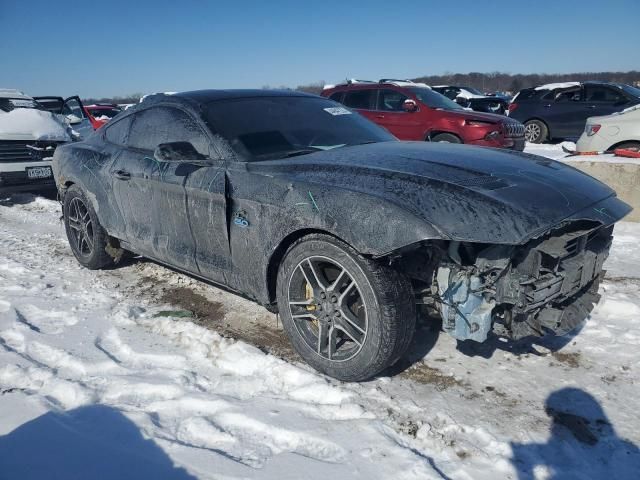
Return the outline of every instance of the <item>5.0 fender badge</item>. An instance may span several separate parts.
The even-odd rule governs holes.
[[[246,213],[243,209],[242,211],[236,212],[234,216],[234,224],[239,226],[243,228],[245,228],[249,226],[249,222],[246,218]]]

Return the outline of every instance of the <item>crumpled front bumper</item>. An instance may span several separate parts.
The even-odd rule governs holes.
[[[599,299],[598,286],[604,275],[603,266],[611,248],[613,226],[596,226],[590,222],[576,222],[520,247],[499,245],[490,246],[479,252],[473,265],[445,264],[437,270],[437,280],[443,329],[459,340],[485,341],[491,330],[498,335],[516,339],[553,333],[561,336],[576,328],[587,316]]]

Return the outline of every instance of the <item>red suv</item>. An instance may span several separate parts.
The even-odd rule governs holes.
[[[482,146],[513,149],[521,151],[524,149],[524,126],[519,122],[504,116],[466,110],[450,99],[434,91],[425,84],[384,79],[377,82],[352,80],[340,85],[325,87],[321,95],[341,103],[387,129],[400,140],[427,141],[472,144]]]
[[[89,105],[84,107],[84,109],[95,131],[96,130],[105,124],[119,113],[122,111],[117,105],[109,104],[96,104],[94,105]]]

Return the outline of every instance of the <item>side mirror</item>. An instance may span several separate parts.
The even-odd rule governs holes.
[[[190,142],[173,142],[169,143],[159,144],[154,151],[154,158],[159,162],[177,162],[186,161],[203,160],[207,158],[207,157],[199,153]]]
[[[418,110],[418,106],[416,102],[412,99],[408,99],[404,101],[402,105],[402,109],[406,112],[411,113],[415,112]]]
[[[82,122],[82,118],[79,117],[74,114],[70,114],[65,117],[69,125],[76,125]]]

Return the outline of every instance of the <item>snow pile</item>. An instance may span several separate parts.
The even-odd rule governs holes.
[[[603,298],[584,327],[576,335],[523,348],[501,343],[462,345],[427,328],[419,329],[409,368],[363,384],[344,384],[325,378],[301,364],[288,362],[249,344],[223,336],[215,329],[238,320],[247,332],[258,327],[266,340],[282,333],[269,326],[276,319],[254,304],[150,263],[134,263],[108,272],[81,269],[68,249],[56,202],[22,195],[0,202],[0,476],[25,480],[46,478],[299,479],[343,478],[420,480],[425,479],[486,480],[500,478],[634,478],[640,467],[640,423],[635,402],[640,375],[640,297],[640,225],[622,223],[616,227],[617,234],[601,292]],[[202,295],[223,311],[216,323],[179,318],[176,307],[152,295],[175,287]]]
[[[600,162],[620,164],[631,164],[640,165],[640,159],[636,158],[630,158],[617,156],[613,154],[581,155],[569,155],[564,149],[571,151],[576,151],[576,145],[574,142],[566,141],[558,144],[537,144],[527,143],[524,152],[549,158],[560,161],[581,162]]]
[[[27,139],[40,140],[63,141],[69,141],[70,138],[66,131],[66,127],[56,120],[54,116],[49,112],[35,109],[21,108],[6,112],[0,111],[0,136],[6,139]]]

